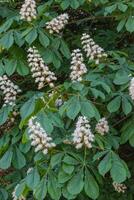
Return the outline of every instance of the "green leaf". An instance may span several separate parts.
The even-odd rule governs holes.
[[[134,135],[129,138],[129,142],[132,147],[134,147]]]
[[[37,168],[35,168],[31,170],[28,174],[26,178],[26,182],[27,186],[31,189],[35,189],[40,182],[40,178],[39,174],[37,170]]]
[[[51,157],[50,165],[51,163],[52,168],[53,168],[60,163],[61,163],[62,159],[64,154],[62,153],[58,153],[56,154]]]
[[[34,192],[34,196],[35,196],[37,200],[44,200],[45,196],[46,198],[47,190],[47,181],[44,176],[41,181],[38,185],[35,191]]]
[[[81,113],[84,117],[85,116],[90,119],[91,118],[95,116],[95,114],[94,107],[93,107],[91,102],[89,101],[82,101],[80,102],[81,106]]]
[[[0,64],[0,76],[2,76],[5,72],[5,67],[1,59]]]
[[[72,83],[72,88],[77,91],[81,91],[84,87],[84,85],[83,84],[79,82],[74,82],[76,83]]]
[[[97,199],[99,195],[99,188],[97,183],[95,179],[90,173],[88,170],[86,170],[85,175],[85,181],[84,186],[85,192],[88,196],[89,197],[92,199]]]
[[[111,155],[109,152],[101,161],[99,164],[98,169],[100,174],[103,176],[111,169],[112,165],[112,160]]]
[[[46,61],[44,62],[48,64],[52,62],[53,62],[53,51],[47,48],[44,52],[43,55],[43,59]]]
[[[58,183],[62,184],[66,182],[70,179],[72,175],[65,173],[65,171],[61,170],[60,169],[58,176]]]
[[[60,59],[57,55],[56,53],[58,52],[56,50],[53,54],[53,66],[54,64],[55,68],[58,68],[56,69],[60,68],[61,64],[61,60]]]
[[[61,4],[61,8],[64,10],[68,8],[70,4],[69,0],[63,0]]]
[[[120,70],[116,73],[115,77],[114,82],[116,85],[122,85],[128,83],[130,79],[127,72],[122,70]]]
[[[22,181],[22,182],[18,184],[16,189],[15,196],[19,198],[22,194],[25,188],[25,181]]]
[[[123,97],[122,100],[122,105],[123,113],[124,111],[125,115],[128,115],[132,110],[132,106],[130,102],[129,102],[127,98]]]
[[[124,26],[126,22],[126,19],[122,19],[119,23],[117,27],[117,31],[120,32]]]
[[[51,198],[54,200],[59,200],[61,195],[61,189],[60,188],[55,174],[51,172],[49,175],[48,182],[48,193],[49,193]]]
[[[8,194],[6,190],[2,188],[0,188],[0,200],[7,200],[8,198]]]
[[[118,183],[121,183],[125,181],[126,179],[126,170],[124,166],[120,161],[114,160],[113,163],[110,173],[113,180],[114,181]]]
[[[20,113],[23,120],[27,118],[27,117],[31,115],[35,108],[35,98],[33,97],[31,98],[26,102],[24,103],[20,110]]]
[[[122,135],[121,133],[121,139],[120,143],[123,144],[127,142],[130,138],[134,136],[134,127],[133,118],[129,118],[131,119],[125,123],[121,130]]]
[[[8,76],[9,75],[10,76],[11,75],[15,72],[17,64],[17,61],[13,59],[14,60],[11,60],[7,62],[6,61],[5,70]]]
[[[50,42],[48,37],[41,31],[39,33],[39,40],[41,44],[42,45],[46,48],[48,45],[49,47]]]
[[[71,6],[73,9],[77,9],[79,7],[79,3],[78,0],[75,0],[71,1]]]
[[[122,3],[118,3],[118,7],[120,11],[125,12],[127,10],[128,6],[127,5]]]
[[[75,119],[78,114],[80,111],[81,107],[78,97],[72,97],[68,102],[67,112],[67,116],[71,119]]]
[[[0,168],[3,169],[8,169],[11,165],[11,164],[13,153],[11,148],[9,148],[0,160]]]
[[[10,28],[13,22],[13,19],[9,19],[4,22],[6,23],[3,23],[0,27],[0,33],[5,32]]]
[[[118,5],[114,4],[105,8],[106,14],[110,14],[114,11],[116,10],[117,6]]]
[[[68,192],[66,187],[67,186],[63,187],[62,192],[63,195],[67,200],[76,199],[76,195],[73,195]]]
[[[74,158],[70,156],[66,155],[63,160],[63,162],[69,165],[78,165],[79,162]]]
[[[13,152],[13,160],[12,161],[13,165],[16,169],[20,169],[24,167],[26,163],[25,157],[24,156],[16,146]]]
[[[14,31],[14,39],[16,44],[20,47],[24,44],[25,41],[21,33],[22,32]]]
[[[29,32],[25,38],[25,39],[30,46],[36,39],[38,35],[37,32],[37,30],[35,28],[33,29]]]
[[[66,43],[64,42],[66,41],[61,40],[61,45],[60,50],[63,55],[67,58],[69,59],[70,57],[70,51]]]
[[[120,107],[121,103],[121,98],[122,97],[119,96],[115,97],[112,101],[111,100],[107,106],[108,111],[111,113],[118,111]]]
[[[29,69],[24,63],[24,62],[19,60],[18,62],[17,60],[17,71],[19,75],[24,76],[29,74]]]
[[[73,165],[69,165],[64,163],[62,166],[62,170],[63,169],[65,173],[69,174],[73,174],[72,173],[74,170],[74,166]]]
[[[37,116],[37,120],[41,125],[47,133],[51,133],[53,130],[53,126],[52,121],[49,117],[48,119],[48,115],[43,111],[39,112]]]
[[[83,170],[81,170],[75,174],[70,180],[68,183],[67,188],[68,192],[73,195],[79,194],[83,189],[84,184],[83,177]]]
[[[10,31],[4,34],[4,35],[0,40],[0,45],[5,48],[8,49],[12,46],[14,42],[13,33],[14,32]]]
[[[130,33],[134,32],[134,20],[133,16],[130,16],[127,21],[125,26],[126,26],[127,31],[131,32]]]
[[[2,107],[0,110],[0,125],[4,124],[8,118],[8,116],[12,108],[8,106],[4,106],[6,107]]]

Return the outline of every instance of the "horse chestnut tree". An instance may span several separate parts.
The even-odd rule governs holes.
[[[134,0],[128,0],[47,0],[1,0],[0,5],[0,200],[67,200],[75,199],[80,200],[96,199],[101,200],[134,200],[133,164],[134,156],[134,97],[134,39],[133,35],[134,29]]]

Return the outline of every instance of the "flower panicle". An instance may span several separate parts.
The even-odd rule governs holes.
[[[73,142],[77,150],[78,149],[82,148],[82,146],[84,146],[88,148],[92,148],[92,142],[94,142],[94,138],[95,139],[93,134],[91,130],[91,126],[90,126],[89,122],[85,116],[79,116],[78,120],[76,124],[76,128],[72,136],[73,136]]]
[[[28,57],[27,55],[28,59],[29,66],[31,69],[32,77],[34,78],[36,83],[38,83],[38,89],[42,89],[45,85],[47,83],[52,89],[54,86],[54,85],[53,81],[57,80],[56,75],[55,77],[55,73],[50,71],[48,66],[44,63],[44,61],[36,48],[36,47],[33,46],[28,49]]]
[[[76,49],[74,50],[73,51],[71,55],[72,57],[71,64],[71,68],[70,66],[71,72],[70,77],[73,83],[74,82],[78,81],[78,82],[82,81],[82,77],[86,72],[87,74],[87,69],[84,63],[84,59],[80,49]]]
[[[91,59],[89,60],[94,60],[96,64],[99,64],[100,63],[100,59],[102,58],[106,58],[107,56],[107,55],[104,51],[104,49],[99,46],[99,45],[95,43],[93,39],[88,34],[84,33],[81,38],[81,42],[83,47],[84,52],[85,51],[87,58]]]
[[[13,106],[13,108],[16,104],[17,94],[19,94],[21,91],[18,86],[13,83],[7,76],[8,75],[2,75],[4,76],[0,76],[0,89],[3,93],[4,97],[4,102],[3,106],[8,106],[6,105]]]
[[[28,125],[29,129],[29,132],[30,136],[29,136],[32,142],[31,141],[31,145],[35,147],[35,152],[41,151],[46,155],[48,153],[49,149],[50,149],[56,146],[55,143],[52,142],[52,138],[49,136],[48,136],[46,132],[36,120],[35,122],[36,118],[37,117],[32,117],[29,121]]]
[[[30,22],[34,19],[36,19],[37,15],[36,7],[36,3],[35,0],[25,0],[25,1],[20,10],[20,17],[21,15],[20,19],[25,20],[29,22]]]

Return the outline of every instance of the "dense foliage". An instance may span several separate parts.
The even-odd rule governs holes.
[[[18,0],[8,1],[2,0],[0,4],[0,101],[1,108],[0,111],[0,200],[14,200],[19,199],[36,200],[51,199],[55,200],[64,199],[72,199],[85,200],[89,199],[106,200],[134,200],[134,164],[133,166],[134,154],[133,150],[134,144],[134,114],[133,110],[134,104],[134,84],[131,80],[134,73],[134,59],[133,55],[134,49],[134,0],[37,0],[33,19],[27,17],[22,9],[21,13],[24,17],[20,17],[20,10],[24,2]],[[102,47],[103,56],[96,61],[96,55],[89,58],[83,48],[81,38],[84,32],[89,35],[94,39],[90,42],[100,45],[94,48]],[[60,31],[50,31],[49,28],[55,24],[55,22],[49,27],[48,22],[60,15],[65,13],[68,13],[69,19],[65,16],[67,21],[63,20]],[[76,138],[81,129],[91,136],[87,142],[86,135]],[[79,74],[82,78],[76,76],[76,70],[74,65],[79,63],[82,68]],[[33,63],[44,67],[37,70],[33,67]],[[84,130],[80,128],[81,123],[86,124]],[[37,79],[41,76],[46,76],[45,80]],[[41,142],[47,146],[44,147],[37,144]],[[47,70],[45,72],[39,72],[43,69]],[[36,58],[33,62],[33,53]],[[12,99],[9,98],[12,90]],[[99,121],[99,127],[95,126]],[[75,72],[70,76],[72,70]]]

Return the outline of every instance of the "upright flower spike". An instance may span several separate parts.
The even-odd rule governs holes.
[[[92,143],[94,140],[94,136],[91,130],[91,126],[90,126],[89,122],[85,116],[83,117],[84,116],[80,116],[78,119],[77,123],[76,124],[76,128],[73,134],[73,142],[77,150],[78,149],[82,148],[82,146],[84,146],[88,148],[92,148]]]
[[[55,86],[54,85],[53,81],[57,80],[56,76],[55,76],[54,72],[52,72],[50,71],[48,66],[46,65],[45,64],[37,49],[34,47],[28,49],[28,62],[31,69],[33,79],[34,78],[35,78],[35,82],[38,83],[38,89],[40,89],[44,87],[46,83],[49,84],[49,85],[51,88]]]
[[[99,64],[101,58],[106,58],[107,56],[107,55],[104,51],[104,49],[99,46],[100,45],[95,44],[94,40],[89,36],[91,35],[89,35],[85,33],[84,33],[81,38],[81,42],[83,47],[84,52],[85,50],[86,55],[89,59],[94,60],[96,64]]]
[[[73,51],[71,55],[72,58],[71,63],[71,67],[70,67],[72,71],[71,72],[70,77],[73,82],[79,81],[78,82],[82,81],[82,74],[83,76],[86,72],[87,74],[87,69],[84,63],[83,62],[84,58],[83,60],[83,56],[80,50],[81,49],[77,49],[73,50]]]
[[[23,19],[29,22],[33,20],[34,18],[35,20],[37,15],[36,8],[36,4],[35,0],[25,0],[25,1],[20,10],[21,19]]]
[[[103,119],[100,119],[96,126],[96,128],[95,128],[97,132],[101,134],[101,135],[105,135],[104,134],[109,132],[109,128],[108,121],[107,122],[106,118],[101,118]]]
[[[40,123],[36,122],[36,118],[34,117],[32,117],[29,121],[28,128],[29,126],[29,131],[31,141],[32,139],[31,145],[35,147],[35,152],[41,151],[44,153],[42,154],[47,154],[49,150],[50,149],[56,146],[55,143],[52,143],[52,138],[48,136],[45,130],[41,127]]]
[[[50,35],[51,34],[56,33],[60,33],[60,31],[64,28],[67,23],[68,25],[68,21],[69,17],[67,13],[63,13],[65,14],[62,14],[57,17],[53,19],[49,22],[46,23],[46,29],[49,30]]]
[[[3,106],[9,105],[11,106],[15,106],[15,102],[17,97],[17,94],[21,92],[21,91],[17,85],[16,85],[11,81],[10,81],[6,75],[4,75],[0,77],[0,91],[1,89],[4,95],[4,102]]]
[[[134,78],[132,78],[130,82],[129,89],[129,94],[132,100],[134,100]]]
[[[117,191],[119,193],[125,193],[125,192],[127,188],[125,184],[121,184],[114,182],[113,181],[113,186],[116,192]]]

